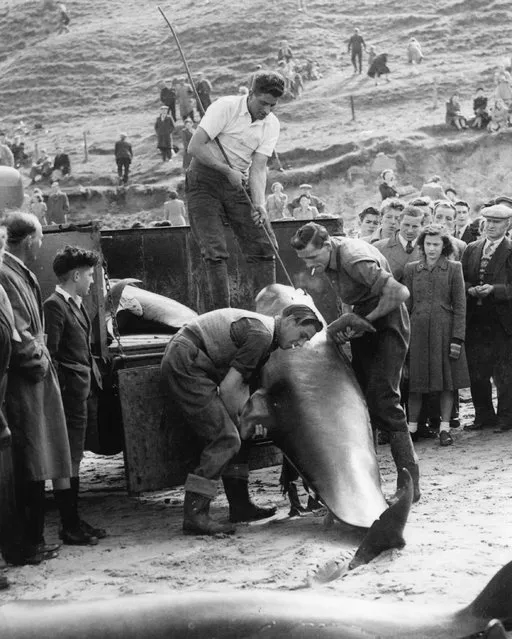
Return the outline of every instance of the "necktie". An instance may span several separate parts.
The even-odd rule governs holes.
[[[483,283],[484,275],[487,267],[491,259],[495,249],[495,246],[493,242],[487,242],[482,253],[480,265],[480,273],[479,271],[480,279],[480,283]]]
[[[406,245],[405,250],[407,254],[411,254],[413,252],[414,248],[411,241],[408,241]]]

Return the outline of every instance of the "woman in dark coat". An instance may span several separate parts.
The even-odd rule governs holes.
[[[387,53],[383,53],[376,56],[368,71],[368,76],[375,79],[377,85],[378,78],[383,75],[387,78],[386,79],[389,83],[389,76],[390,70],[387,65],[388,58]]]
[[[172,146],[172,133],[175,127],[175,123],[168,111],[167,107],[164,106],[160,108],[160,113],[155,122],[154,128],[157,135],[157,147],[160,151],[162,156],[162,161],[167,161],[171,159],[173,151]]]
[[[403,283],[409,288],[410,297],[406,304],[410,313],[411,325],[409,387],[409,428],[412,433],[416,432],[423,393],[440,392],[441,410],[440,445],[445,447],[453,443],[449,426],[455,389],[469,387],[470,383],[464,347],[466,307],[466,296],[461,263],[449,260],[448,256],[453,251],[450,239],[441,226],[432,224],[424,229],[417,241],[422,258],[405,266]]]

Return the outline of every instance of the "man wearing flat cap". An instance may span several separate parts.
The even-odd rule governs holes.
[[[313,187],[309,184],[304,183],[299,186],[300,191],[297,197],[294,199],[287,205],[291,216],[293,214],[293,210],[300,206],[300,198],[305,194],[310,200],[310,206],[316,207],[319,213],[322,214],[325,208],[325,203],[311,193]]]
[[[502,203],[484,207],[480,214],[486,219],[482,239],[469,244],[462,258],[462,263],[467,295],[467,310],[466,351],[471,382],[471,391],[475,412],[475,422],[465,428],[469,430],[479,430],[492,427],[497,432],[512,431],[512,394],[510,390],[512,383],[512,242],[506,235],[512,220],[512,208]],[[492,401],[491,377],[497,387],[498,405],[496,413]]]

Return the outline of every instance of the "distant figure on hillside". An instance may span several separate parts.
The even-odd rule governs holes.
[[[34,188],[32,195],[30,199],[28,208],[28,212],[36,216],[42,226],[48,225],[47,217],[46,216],[47,212],[47,208],[43,195],[42,191],[38,188]]]
[[[362,36],[361,36],[359,28],[355,28],[353,35],[350,38],[348,42],[348,51],[351,55],[351,61],[354,68],[354,74],[358,73],[361,74],[362,72],[362,63],[363,47],[366,52],[366,45]]]
[[[461,110],[461,106],[458,94],[453,94],[446,104],[446,113],[445,120],[447,125],[454,127],[459,130],[468,128],[466,118],[462,115]]]
[[[319,70],[319,63],[315,60],[308,59],[305,67],[306,79],[309,81],[315,81],[322,78],[322,75]]]
[[[67,217],[69,213],[69,201],[67,196],[60,188],[59,182],[56,181],[51,184],[51,191],[48,198],[46,218],[47,217],[48,224],[67,224]]]
[[[318,209],[312,204],[311,199],[307,194],[302,194],[299,199],[299,205],[293,209],[293,217],[298,220],[309,220],[317,218],[319,214]]]
[[[194,95],[191,86],[183,80],[179,80],[177,91],[177,96],[180,108],[180,116],[183,122],[189,117],[194,122]]]
[[[388,82],[391,80],[389,78],[390,70],[388,66],[387,67],[388,57],[387,53],[383,53],[376,56],[371,66],[368,71],[368,76],[375,79],[375,85],[378,85],[378,80],[381,76],[385,76],[386,81]]]
[[[54,159],[52,177],[52,181],[57,181],[62,179],[70,175],[71,171],[71,165],[69,155],[63,151],[63,150],[60,146],[56,148],[56,154]]]
[[[160,113],[155,122],[154,127],[157,137],[157,147],[161,154],[163,162],[169,161],[172,157],[173,153],[172,144],[172,133],[175,128],[175,123],[166,106],[162,106],[160,109]]]
[[[28,158],[27,154],[25,152],[25,144],[22,139],[21,135],[15,135],[14,140],[10,147],[14,157],[14,167],[18,168],[23,165]]]
[[[396,185],[396,177],[392,169],[385,169],[380,176],[381,183],[379,185],[379,191],[381,195],[382,201],[383,201],[389,198],[394,198],[399,196],[398,188],[397,190]]]
[[[496,133],[500,130],[508,128],[509,122],[509,112],[507,106],[503,100],[496,100],[494,106],[490,110],[491,121],[488,126],[488,130],[492,133]]]
[[[178,198],[178,193],[174,190],[169,190],[169,199],[164,204],[164,219],[169,221],[172,226],[183,226],[187,225],[187,214],[184,202]]]
[[[266,206],[270,221],[282,219],[286,216],[288,197],[283,191],[283,185],[279,182],[274,182],[271,187],[271,193],[267,198]]]
[[[52,171],[53,164],[45,149],[41,149],[41,155],[37,161],[32,164],[31,170],[29,176],[31,179],[31,184],[47,178],[50,178]]]
[[[211,102],[211,96],[212,86],[208,79],[206,79],[205,75],[202,71],[198,76],[198,80],[196,84],[196,90],[204,110],[205,111],[210,106]],[[200,114],[201,112],[200,106],[196,98],[197,109]]]
[[[164,80],[163,85],[160,91],[160,100],[162,104],[166,106],[173,120],[176,121],[176,89],[175,85],[177,80]]]
[[[444,189],[445,194],[446,198],[447,199],[453,203],[454,203],[459,199],[458,196],[457,192],[454,188],[449,186]]]
[[[280,44],[280,48],[278,50],[278,61],[279,63],[282,59],[287,65],[293,57],[293,54],[287,40],[282,40]]]
[[[370,45],[368,52],[367,62],[368,70],[370,69],[374,61],[377,56],[376,50],[374,45]]]
[[[66,7],[63,3],[58,3],[57,7],[59,14],[58,35],[65,32],[69,32],[69,28],[70,20]]]
[[[119,181],[120,186],[122,184],[126,185],[128,181],[130,166],[133,156],[133,152],[131,144],[127,140],[127,133],[120,133],[120,139],[115,144],[115,156]]]
[[[304,183],[299,186],[300,191],[299,195],[290,202],[289,202],[287,206],[289,211],[292,215],[295,208],[299,207],[301,195],[306,195],[310,198],[310,202],[311,206],[315,207],[319,213],[323,213],[325,209],[325,203],[321,200],[312,194],[312,185]]]
[[[508,108],[512,107],[512,76],[502,65],[495,74],[495,83],[496,87],[494,93],[494,101],[502,100]]]
[[[482,129],[487,127],[491,119],[487,109],[488,101],[487,97],[485,97],[483,88],[479,87],[476,91],[476,94],[473,101],[473,109],[475,116],[469,123],[472,128]]]
[[[5,135],[2,133],[0,136],[0,166],[14,167],[15,163],[13,152],[7,143]]]
[[[423,185],[420,194],[421,197],[428,197],[434,202],[440,200],[447,199],[443,188],[441,182],[441,177],[437,175],[434,175]]]
[[[408,43],[407,48],[407,55],[409,64],[420,64],[424,57],[422,53],[421,47],[419,43],[415,37],[411,37]]]
[[[194,126],[192,120],[189,118],[184,121],[184,127],[182,131],[183,153],[183,163],[182,165],[185,172],[188,168],[192,159],[192,157],[188,151],[188,147],[191,139],[194,133]]]

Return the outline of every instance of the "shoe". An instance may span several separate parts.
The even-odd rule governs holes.
[[[184,534],[209,535],[215,535],[220,533],[231,534],[235,532],[234,526],[217,522],[210,517],[209,512],[211,498],[197,493],[187,491],[185,492],[183,530]]]
[[[59,532],[59,536],[62,540],[65,545],[76,545],[80,546],[93,545],[98,545],[98,538],[87,533],[78,525],[76,527],[68,529],[61,529]]]
[[[320,510],[324,508],[324,506],[319,500],[312,497],[313,496],[308,496],[307,509],[308,511],[313,512]]]
[[[232,477],[222,477],[225,491],[229,504],[230,522],[235,523],[252,521],[256,521],[274,516],[278,510],[275,506],[267,507],[261,507],[253,503],[250,498],[248,488],[248,479]]]
[[[479,431],[484,429],[495,428],[496,424],[495,420],[491,420],[485,421],[476,420],[472,424],[466,425],[464,428],[465,431]]]
[[[417,433],[419,438],[429,439],[437,437],[437,433],[434,428],[426,424],[418,424],[418,428]]]
[[[61,546],[62,545],[58,543],[52,544],[47,544],[43,541],[42,543],[37,544],[36,548],[36,552],[38,553],[45,554],[50,554],[55,552],[59,550]]]
[[[107,537],[107,531],[102,528],[97,528],[92,526],[80,518],[80,528],[87,534],[98,539],[102,539]]]
[[[450,428],[459,428],[460,426],[460,422],[459,418],[452,418],[450,421]]]
[[[494,428],[494,433],[501,433],[508,432],[512,430],[512,424],[508,424],[503,422],[497,422],[495,430]]]
[[[441,431],[439,435],[440,446],[444,447],[449,446],[453,444],[453,440],[450,433],[447,431]]]

